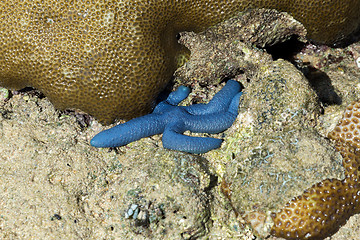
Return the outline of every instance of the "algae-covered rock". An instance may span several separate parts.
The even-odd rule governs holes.
[[[137,154],[133,151],[129,151],[125,154],[119,156],[114,163],[114,168],[95,181],[94,186],[79,203],[93,226],[97,231],[93,233],[94,239],[100,239],[107,235],[117,239],[138,237],[146,239],[151,238],[162,238],[166,239],[172,236],[176,239],[185,238],[197,238],[203,236],[208,232],[212,222],[210,218],[212,217],[211,208],[213,200],[212,189],[217,183],[217,178],[211,171],[207,165],[207,160],[201,157],[182,153],[169,151],[159,148],[148,148],[142,150],[142,154]]]
[[[319,134],[314,128],[319,110],[315,93],[308,85],[304,75],[288,62],[280,60],[263,65],[259,70],[255,78],[246,86],[240,109],[238,130],[235,136],[242,141],[234,141],[227,146],[229,150],[237,153],[235,157],[226,168],[225,180],[231,187],[231,202],[238,213],[246,213],[254,211],[265,212],[275,211],[295,196],[299,195],[307,188],[325,178],[340,178],[344,175],[340,157],[335,151],[329,141]]]

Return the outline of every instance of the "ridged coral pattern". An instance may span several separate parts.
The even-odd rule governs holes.
[[[345,169],[345,177],[343,180],[333,179],[327,179],[314,185],[305,191],[304,194],[293,199],[279,212],[273,214],[274,225],[272,228],[271,233],[276,236],[288,239],[322,239],[329,236],[335,232],[347,221],[349,217],[360,212],[360,186],[359,182],[360,162],[360,100],[348,106],[344,114],[342,119],[332,132],[329,133],[329,138],[335,140],[336,148],[341,154],[343,158],[343,165]]]

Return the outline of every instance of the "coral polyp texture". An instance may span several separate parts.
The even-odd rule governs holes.
[[[187,106],[176,106],[189,95],[190,89],[184,86],[180,86],[176,91],[172,92],[166,100],[159,103],[151,114],[136,118],[99,133],[91,141],[91,145],[97,147],[115,147],[122,146],[145,137],[157,134],[163,133],[162,139],[164,148],[192,153],[204,153],[221,146],[222,140],[220,139],[205,137],[192,137],[181,134],[187,130],[203,133],[218,133],[224,131],[232,125],[235,120],[238,113],[239,100],[242,93],[240,92],[241,88],[239,83],[233,80],[229,80],[224,87],[218,92],[208,104],[198,104]]]
[[[154,101],[169,81],[176,66],[175,60],[178,53],[183,50],[177,42],[176,34],[181,31],[200,31],[225,19],[233,16],[236,12],[251,8],[273,8],[290,13],[307,28],[309,38],[326,43],[332,43],[340,40],[355,30],[359,25],[360,1],[356,0],[337,1],[329,0],[322,1],[312,0],[286,0],[274,1],[270,0],[210,1],[186,1],[182,0],[170,1],[161,0],[157,1],[128,0],[122,1],[73,1],[61,0],[57,1],[5,0],[0,3],[0,18],[2,22],[0,37],[0,85],[10,88],[34,87],[44,93],[58,109],[79,109],[92,115],[103,123],[110,123],[117,119],[128,119],[148,113],[152,109]]]
[[[329,138],[335,140],[336,148],[341,154],[343,158],[343,165],[345,169],[345,177],[343,180],[333,179],[327,179],[314,185],[305,191],[304,194],[293,199],[278,213],[273,213],[274,224],[272,228],[271,233],[276,236],[288,239],[322,239],[329,236],[335,232],[347,221],[349,217],[360,212],[360,186],[359,182],[360,160],[360,100],[348,106],[342,119],[332,132],[329,133]]]
[[[356,101],[349,105],[345,110],[343,118],[335,128],[332,132],[329,133],[329,137],[337,141],[337,145],[350,145],[355,147],[356,148],[360,148],[360,101]]]

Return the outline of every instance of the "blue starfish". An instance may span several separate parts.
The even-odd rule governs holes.
[[[229,80],[226,84],[213,98],[208,104],[197,104],[189,106],[176,106],[190,94],[190,88],[181,85],[176,91],[171,93],[166,100],[159,103],[151,114],[136,118],[107,130],[101,132],[94,137],[90,142],[93,147],[113,147],[122,146],[139,139],[157,134],[163,133],[162,141],[165,148],[192,153],[204,153],[221,146],[222,140],[220,139],[205,137],[192,137],[181,134],[187,130],[192,132],[207,133],[218,133],[224,131],[232,125],[238,114],[238,107],[241,94],[241,88],[239,83],[233,80]]]

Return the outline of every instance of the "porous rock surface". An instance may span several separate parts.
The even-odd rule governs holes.
[[[0,130],[0,203],[0,239],[72,239],[76,238],[89,239],[128,238],[145,239],[149,237],[162,238],[168,236],[202,236],[207,232],[213,201],[213,190],[218,181],[205,158],[166,150],[157,146],[157,141],[140,141],[127,148],[126,152],[117,153],[106,149],[95,149],[89,145],[89,140],[100,127],[98,123],[83,132],[73,116],[66,116],[56,111],[48,100],[26,95],[16,95],[1,105]],[[129,216],[130,206],[138,206],[133,210],[138,211],[137,217]]]

